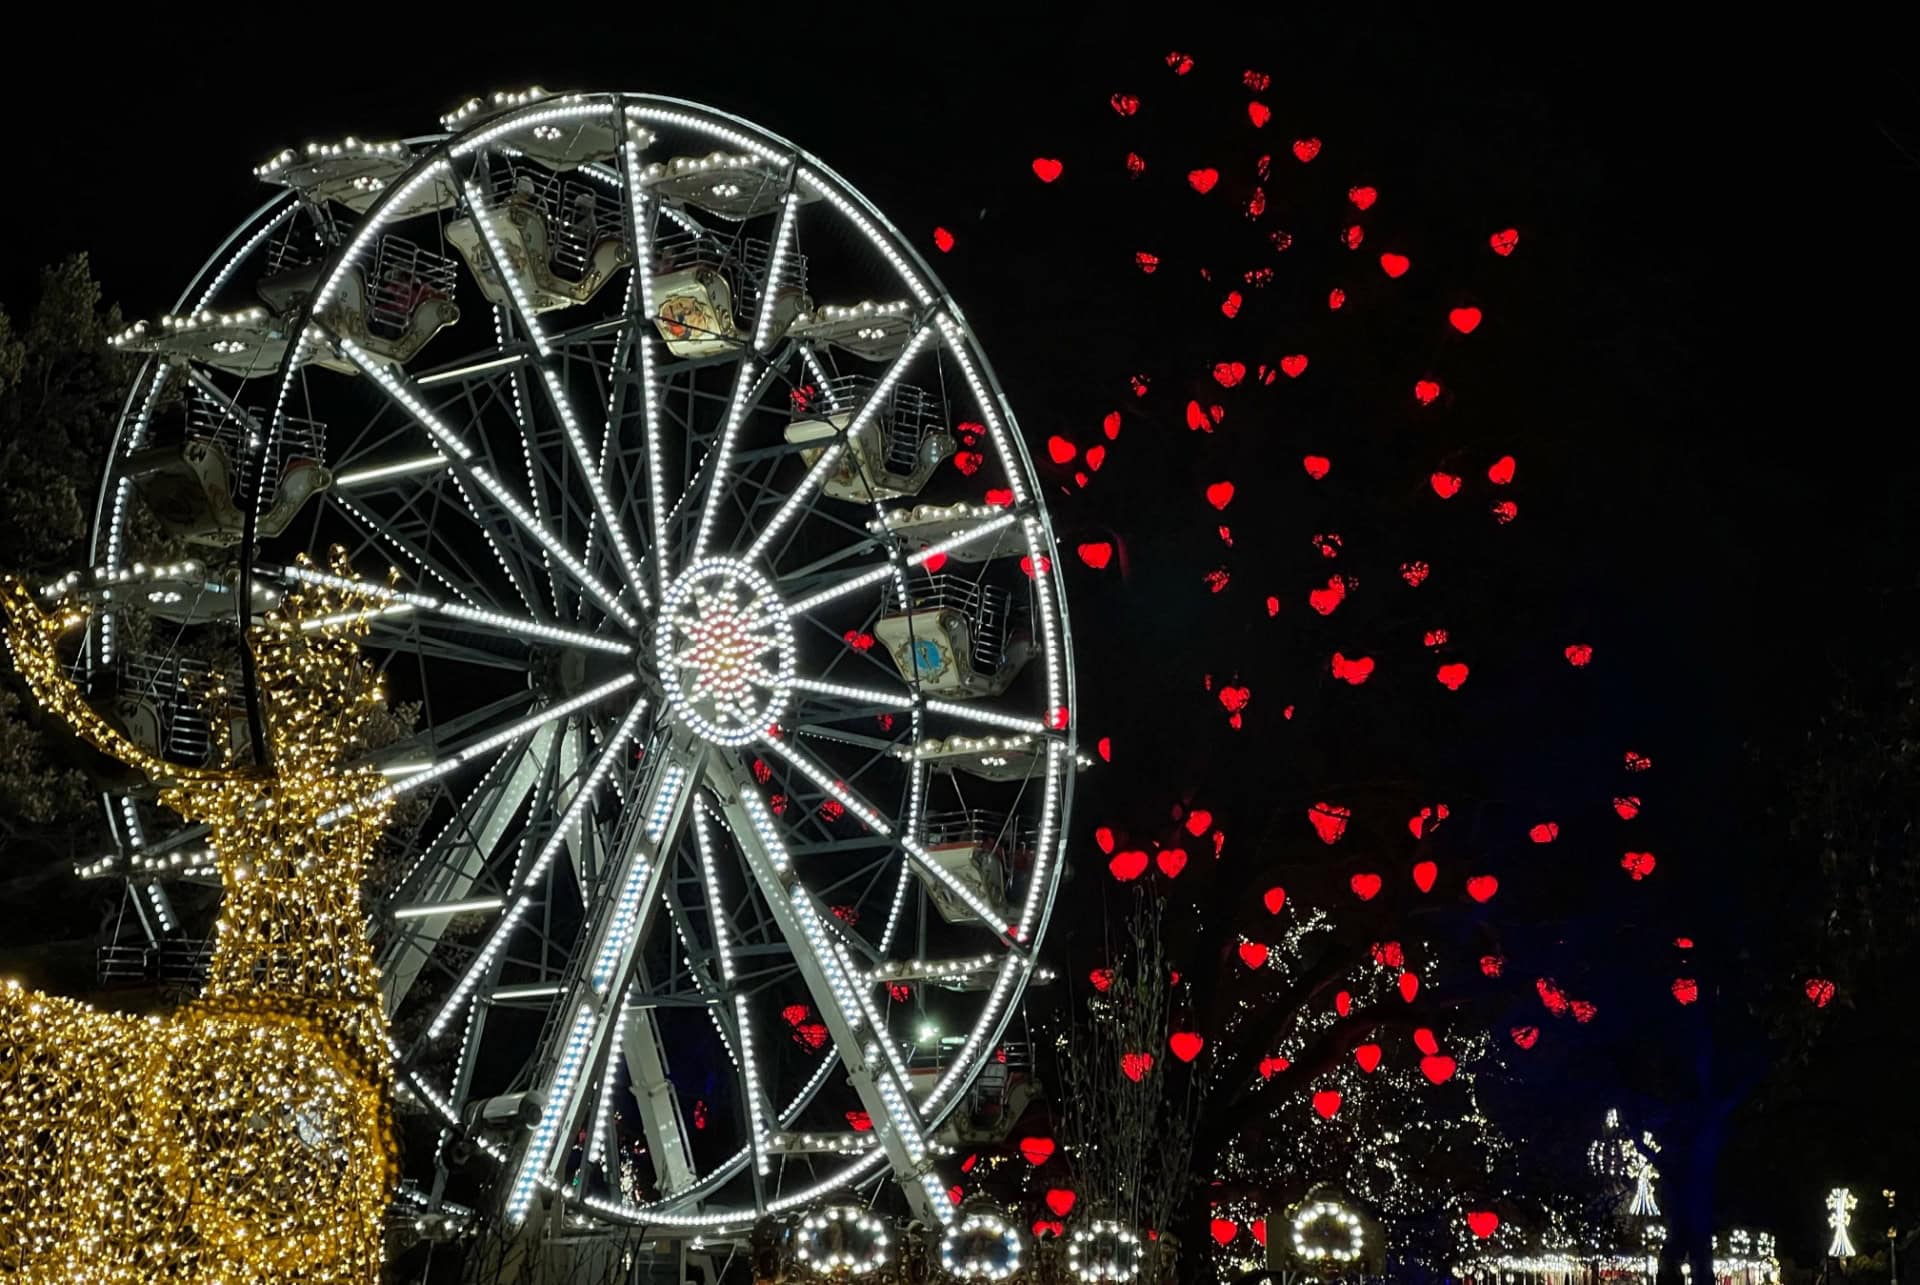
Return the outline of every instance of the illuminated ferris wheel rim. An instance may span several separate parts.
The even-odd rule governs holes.
[[[995,448],[1000,452],[1015,505],[999,523],[1024,537],[1037,594],[1049,609],[1053,639],[1046,652],[1049,686],[1059,697],[1036,726],[1016,728],[1052,746],[1043,757],[1050,792],[1061,787],[1075,759],[1075,726],[1064,714],[1073,707],[1070,638],[1064,604],[1048,574],[1054,546],[1045,508],[1038,503],[1032,464],[1004,396],[957,309],[918,254],[871,203],[808,153],[742,119],[683,100],[641,95],[597,94],[548,97],[477,119],[464,130],[407,141],[427,148],[372,206],[350,240],[328,257],[316,297],[321,303],[347,285],[347,275],[395,210],[423,183],[460,182],[453,163],[535,124],[615,112],[625,138],[621,153],[631,167],[641,150],[629,130],[640,122],[707,132],[719,142],[786,164],[795,182],[814,190],[867,237],[907,287],[927,319],[919,333],[952,352],[965,370]],[[1009,953],[960,1058],[956,1059],[917,1113],[932,1127],[951,1111],[992,1047],[1002,1039],[1052,908],[1064,851],[1066,797],[1063,789],[1042,877],[1016,918],[999,928]],[[869,1173],[888,1157],[875,1147],[805,1191],[786,1192],[758,1207],[688,1212],[686,1207],[736,1174],[754,1159],[750,1146],[710,1170],[700,1181],[650,1204],[638,1205],[583,1196],[579,1202],[607,1219],[693,1227],[737,1227],[761,1213],[793,1208]],[[212,300],[251,251],[301,204],[292,193],[268,202],[212,257],[178,306],[198,311]],[[600,597],[607,610],[601,629],[629,635],[634,651],[644,650],[644,625],[653,604],[672,602],[676,586],[663,558],[651,585],[643,576]],[[345,340],[309,321],[288,349],[278,381],[283,403],[308,345],[332,343],[369,377],[394,391],[400,381]],[[124,489],[116,500],[112,479],[103,487],[96,531],[116,541],[124,522]],[[831,1051],[777,1115],[783,1130],[829,1074],[836,1059]],[[701,719],[686,717],[687,702],[669,690],[655,717],[670,710],[701,739],[718,746],[729,742]],[[956,705],[914,699],[915,727],[931,705],[951,714]],[[768,707],[786,694],[787,670],[779,670]],[[729,566],[744,578],[758,575],[749,560]],[[635,185],[622,179],[637,214],[643,204]],[[129,399],[127,415],[135,416],[144,376]],[[435,1094],[415,1078],[414,1085],[432,1102]],[[745,709],[730,732],[746,725]],[[115,548],[102,560],[113,566]]]

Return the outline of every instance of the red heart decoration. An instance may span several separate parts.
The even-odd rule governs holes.
[[[1343,307],[1346,300],[1346,294],[1344,290],[1336,287],[1330,291],[1328,298],[1328,305],[1330,310],[1339,310]]]
[[[1152,275],[1157,269],[1161,260],[1157,255],[1146,251],[1137,251],[1135,255],[1135,263],[1143,274]]]
[[[1335,1010],[1338,1016],[1345,1017],[1349,1015],[1351,1010],[1351,993],[1345,990],[1341,990],[1335,996]]]
[[[1235,493],[1235,485],[1230,481],[1220,481],[1208,486],[1205,493],[1209,503],[1218,510],[1224,510],[1232,500]]]
[[[1370,186],[1356,186],[1350,188],[1347,194],[1349,201],[1362,211],[1369,209],[1376,202],[1378,194],[1376,189]]]
[[[1510,255],[1518,244],[1519,234],[1516,229],[1510,228],[1496,232],[1490,236],[1489,241],[1491,247],[1495,253],[1503,257]]]
[[[1111,854],[1114,849],[1115,837],[1114,832],[1109,826],[1099,826],[1095,832],[1095,840],[1103,854]]]
[[[1033,1234],[1036,1239],[1042,1239],[1048,1237],[1059,1238],[1064,1236],[1065,1227],[1063,1223],[1057,1220],[1037,1219],[1032,1225]]]
[[[1204,833],[1212,824],[1212,815],[1210,811],[1203,809],[1194,809],[1188,815],[1184,824],[1185,828],[1191,835],[1198,836]]]
[[[1438,864],[1431,860],[1424,860],[1415,864],[1412,870],[1412,879],[1421,893],[1429,893],[1437,880]]]
[[[1612,806],[1622,820],[1631,820],[1639,814],[1642,804],[1641,799],[1637,796],[1618,796],[1613,799]]]
[[[1316,1092],[1313,1096],[1312,1103],[1315,1111],[1324,1118],[1331,1119],[1340,1109],[1343,1097],[1339,1091],[1330,1089]]]
[[[1247,941],[1240,944],[1238,948],[1239,957],[1249,969],[1260,969],[1267,961],[1270,949],[1262,943]]]
[[[1671,992],[1675,1000],[1682,1006],[1690,1005],[1698,1000],[1698,983],[1692,978],[1676,978],[1671,985]]]
[[[1591,1021],[1597,1012],[1597,1007],[1592,1003],[1581,1000],[1571,1000],[1570,1005],[1571,1011],[1576,1021],[1583,1024]]]
[[[1431,1028],[1421,1027],[1415,1030],[1413,1038],[1417,1048],[1425,1055],[1434,1055],[1438,1053],[1438,1044]]]
[[[1129,1079],[1137,1083],[1152,1069],[1154,1059],[1151,1053],[1129,1052],[1122,1055],[1122,1069]]]
[[[1234,387],[1244,379],[1247,370],[1243,362],[1221,362],[1214,365],[1212,374],[1215,380],[1224,387]]]
[[[964,1190],[962,1186],[956,1185],[949,1187],[947,1192],[950,1202],[957,1205],[962,1202],[964,1195]]]
[[[1394,253],[1388,252],[1380,255],[1379,262],[1382,269],[1390,278],[1396,279],[1404,275],[1410,268],[1410,258]]]
[[[1149,858],[1145,851],[1138,850],[1127,850],[1116,854],[1109,862],[1110,871],[1118,881],[1133,881],[1146,871]]]
[[[948,560],[949,555],[945,552],[936,552],[927,556],[923,564],[929,574],[937,574],[944,566]]]
[[[1564,655],[1570,665],[1577,668],[1583,668],[1590,664],[1594,650],[1590,645],[1582,644],[1573,644],[1564,649]]]
[[[1076,1203],[1077,1195],[1073,1190],[1054,1188],[1046,1191],[1045,1198],[1046,1205],[1056,1216],[1064,1218],[1072,1209]]]
[[[1398,981],[1398,988],[1404,1002],[1411,1004],[1419,992],[1420,982],[1418,975],[1410,971],[1405,971],[1400,974]]]
[[[1419,587],[1431,574],[1431,565],[1421,559],[1404,563],[1400,567],[1399,572],[1403,580],[1412,587]]]
[[[1220,306],[1221,313],[1230,319],[1236,316],[1242,305],[1242,295],[1237,291],[1230,291]]]
[[[1430,484],[1435,493],[1444,499],[1451,498],[1461,490],[1462,480],[1459,476],[1440,471],[1436,471],[1430,475]]]
[[[1114,970],[1110,968],[1097,968],[1090,970],[1089,980],[1098,992],[1105,993],[1110,989],[1114,979]]]
[[[1238,1232],[1238,1225],[1235,1221],[1218,1218],[1213,1218],[1210,1223],[1209,1228],[1210,1234],[1217,1244],[1224,1246],[1230,1243],[1236,1236]]]
[[[1466,888],[1469,896],[1477,902],[1484,903],[1491,899],[1498,891],[1498,879],[1490,875],[1476,875],[1467,879]]]
[[[1457,691],[1466,680],[1469,674],[1469,668],[1465,663],[1454,662],[1440,665],[1436,671],[1436,680],[1450,690]]]
[[[1263,103],[1254,100],[1248,104],[1247,110],[1250,121],[1255,128],[1262,128],[1269,120],[1271,116],[1271,110]]]
[[[1140,102],[1137,96],[1128,94],[1116,93],[1110,96],[1110,105],[1116,113],[1124,117],[1131,116],[1137,112]]]
[[[1102,761],[1111,762],[1111,737],[1100,737],[1096,744],[1096,750]]]
[[[1229,712],[1236,715],[1247,706],[1250,700],[1250,688],[1243,686],[1223,686],[1219,693],[1219,701]]]
[[[1264,1247],[1267,1242],[1267,1226],[1265,1217],[1255,1220],[1250,1224],[1249,1229],[1257,1243]]]
[[[1211,432],[1213,423],[1208,419],[1205,409],[1196,401],[1189,400],[1186,410],[1186,423],[1191,431],[1202,431]]]
[[[1146,165],[1144,158],[1133,152],[1128,152],[1125,162],[1130,178],[1136,178],[1145,171]]]
[[[1475,1237],[1482,1239],[1490,1238],[1499,1227],[1500,1219],[1494,1211],[1476,1210],[1468,1213],[1466,1219],[1469,1227]]]
[[[1184,1062],[1192,1062],[1202,1050],[1205,1042],[1202,1036],[1193,1032],[1176,1032],[1169,1038],[1169,1045],[1175,1056]]]
[[[1278,1056],[1262,1057],[1259,1063],[1259,1071],[1263,1080],[1270,1079],[1274,1074],[1286,1071],[1291,1064],[1287,1058]]]
[[[1032,1165],[1037,1167],[1043,1165],[1055,1152],[1055,1142],[1049,1137],[1026,1137],[1019,1142],[1020,1154]]]
[[[1217,183],[1219,176],[1217,169],[1209,167],[1191,170],[1187,176],[1189,184],[1196,192],[1203,194],[1210,192]]]
[[[1510,1031],[1510,1036],[1515,1044],[1522,1049],[1531,1049],[1538,1040],[1540,1032],[1537,1026],[1526,1025],[1513,1027]]]
[[[1348,807],[1318,801],[1307,813],[1309,821],[1322,841],[1330,845],[1338,841],[1344,833],[1352,811]]]
[[[1641,881],[1653,872],[1657,864],[1656,856],[1649,852],[1627,852],[1620,862],[1621,868],[1627,870],[1634,881]]]
[[[1462,307],[1453,309],[1448,314],[1450,324],[1462,334],[1472,333],[1482,321],[1482,311],[1475,307]]]
[[[861,1110],[853,1110],[845,1113],[845,1117],[852,1130],[856,1132],[870,1132],[873,1127],[869,1113]]]
[[[1177,877],[1187,864],[1187,855],[1184,849],[1173,848],[1160,851],[1156,856],[1156,863],[1163,874],[1169,878]]]
[[[1370,949],[1375,962],[1384,967],[1403,967],[1405,962],[1404,949],[1399,941],[1374,942]]]
[[[1031,579],[1035,577],[1035,565],[1031,555],[1023,555],[1019,561],[1019,566],[1023,574]],[[1045,573],[1051,571],[1051,560],[1046,556],[1042,554],[1038,566],[1040,572]],[[945,555],[941,555],[944,562]]]
[[[1323,616],[1329,615],[1341,604],[1346,594],[1346,586],[1344,578],[1338,574],[1330,577],[1325,588],[1311,590],[1308,595],[1310,607]]]
[[[1417,399],[1424,405],[1428,405],[1438,398],[1442,390],[1439,383],[1429,380],[1421,380],[1416,382],[1414,391]]]
[[[1369,679],[1375,669],[1375,662],[1369,657],[1362,657],[1350,660],[1337,651],[1331,659],[1331,669],[1334,677],[1355,686],[1363,684]]]
[[[1077,548],[1078,555],[1085,565],[1092,569],[1099,570],[1108,567],[1112,553],[1112,545],[1108,542],[1081,543]]]
[[[933,232],[933,239],[936,246],[942,253],[950,252],[954,246],[955,239],[952,233],[944,227],[936,227]]]
[[[1511,482],[1515,474],[1516,462],[1513,456],[1506,454],[1489,466],[1487,473],[1489,480],[1496,485],[1504,485]]]
[[[1048,437],[1048,450],[1050,458],[1057,464],[1064,464],[1073,459],[1078,454],[1076,445],[1058,434]]]
[[[1318,155],[1322,147],[1321,141],[1316,138],[1308,138],[1295,141],[1292,145],[1292,151],[1296,158],[1303,163],[1309,162]]]
[[[1816,977],[1807,979],[1804,989],[1807,998],[1817,1008],[1825,1008],[1831,1001],[1835,993],[1834,982],[1824,978]]]
[[[1327,457],[1315,455],[1306,455],[1302,461],[1303,467],[1310,477],[1316,480],[1323,479],[1330,470],[1330,461]]]
[[[1546,844],[1554,842],[1557,838],[1559,833],[1559,828],[1556,822],[1545,822],[1536,824],[1530,828],[1528,833],[1531,841],[1537,844]]]
[[[953,462],[956,468],[967,476],[972,476],[978,471],[984,461],[984,454],[976,451],[958,451],[953,457]]]
[[[997,507],[1007,507],[1012,505],[1014,497],[1011,488],[995,488],[988,490],[985,496],[985,503],[990,506]]]
[[[1051,158],[1034,158],[1031,167],[1033,172],[1043,183],[1051,183],[1057,179],[1063,171],[1064,166],[1060,160]]]
[[[1285,904],[1286,896],[1284,888],[1279,886],[1275,886],[1268,889],[1263,896],[1263,902],[1270,914],[1277,914]]]
[[[1456,1068],[1455,1060],[1450,1056],[1435,1054],[1429,1054],[1421,1059],[1420,1068],[1423,1074],[1434,1084],[1444,1083],[1454,1075]]]
[[[1381,891],[1383,881],[1377,873],[1364,872],[1351,876],[1349,882],[1352,892],[1363,901],[1369,901]]]
[[[1166,65],[1173,70],[1174,74],[1181,76],[1188,74],[1193,69],[1194,61],[1191,56],[1176,50],[1168,53],[1165,57]]]
[[[1551,979],[1541,978],[1536,980],[1536,991],[1545,1007],[1556,1016],[1564,1015],[1568,1011],[1569,1003],[1567,996]]]
[[[1380,1044],[1368,1043],[1356,1047],[1353,1051],[1357,1064],[1364,1073],[1370,1074],[1377,1069],[1382,1057],[1382,1050]]]
[[[1291,378],[1298,378],[1307,368],[1309,364],[1309,358],[1304,354],[1289,354],[1282,357],[1280,363],[1281,371]]]
[[[1626,771],[1640,772],[1649,770],[1653,763],[1649,756],[1633,750],[1627,750],[1624,754],[1624,767]]]
[[[1499,502],[1491,506],[1491,510],[1497,522],[1504,524],[1509,523],[1514,520],[1517,515],[1517,505],[1513,500]]]

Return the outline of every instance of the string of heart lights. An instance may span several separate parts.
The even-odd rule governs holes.
[[[358,650],[368,623],[366,602],[349,590],[312,585],[288,596],[250,631],[271,765],[184,766],[147,751],[99,714],[67,675],[60,644],[88,620],[86,593],[70,578],[43,594],[47,607],[17,581],[0,590],[9,649],[35,700],[91,745],[148,776],[162,805],[209,828],[209,847],[226,889],[206,985],[200,999],[161,1015],[116,1014],[7,983],[0,987],[0,1278],[102,1285],[166,1280],[330,1283],[378,1280],[382,1262],[382,1220],[397,1183],[386,1039],[377,976],[360,901],[363,872],[391,805],[351,806],[383,784],[373,768],[348,766],[385,699],[383,680]],[[335,575],[353,580],[342,551],[334,551]],[[206,696],[219,704],[230,694],[215,681]],[[318,818],[331,810],[342,820],[323,828]]]
[[[1364,1233],[1359,1216],[1336,1201],[1321,1200],[1305,1205],[1295,1214],[1291,1227],[1292,1243],[1296,1256],[1308,1262],[1332,1261],[1343,1264],[1357,1260],[1364,1250]]]

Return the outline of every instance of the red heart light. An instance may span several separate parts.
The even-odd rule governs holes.
[[[1267,1244],[1267,1226],[1265,1218],[1259,1218],[1250,1223],[1249,1229],[1254,1239],[1263,1247]]]
[[[1125,159],[1125,165],[1130,178],[1137,178],[1146,169],[1146,161],[1137,153],[1129,152]]]
[[[1819,977],[1807,979],[1804,988],[1807,998],[1817,1008],[1825,1008],[1831,1001],[1835,993],[1835,987],[1832,981]]]
[[[1024,555],[1020,559],[1018,564],[1022,573],[1031,579],[1035,577],[1035,563],[1030,555]],[[1039,573],[1051,572],[1051,561],[1046,555],[1042,555],[1038,564]],[[945,555],[941,555],[944,561]]]
[[[1007,507],[1012,505],[1014,498],[1012,490],[1008,488],[994,488],[987,491],[985,497],[985,504],[994,507]]]
[[[1211,191],[1218,182],[1219,174],[1216,169],[1209,167],[1190,170],[1187,176],[1189,185],[1198,193],[1205,194]]]
[[[1422,405],[1429,405],[1438,398],[1441,392],[1441,387],[1437,382],[1429,380],[1421,380],[1416,382],[1414,390],[1416,398]]]
[[[1637,796],[1616,796],[1612,802],[1613,809],[1622,820],[1631,820],[1638,815],[1642,806],[1642,800]]]
[[[1115,839],[1114,831],[1110,827],[1100,826],[1095,829],[1095,841],[1103,854],[1110,854],[1114,851]]]
[[[1230,291],[1220,306],[1221,313],[1231,319],[1237,315],[1242,305],[1242,295],[1237,291]]]
[[[1349,201],[1362,211],[1370,209],[1377,199],[1378,194],[1376,188],[1369,186],[1356,186],[1350,188],[1347,194]]]
[[[1383,883],[1382,879],[1377,873],[1363,872],[1354,874],[1349,880],[1350,890],[1363,901],[1369,901],[1380,892]]]
[[[1103,762],[1111,762],[1111,737],[1100,737],[1096,744],[1096,751]]]
[[[1190,55],[1177,51],[1171,51],[1165,57],[1166,64],[1176,75],[1183,76],[1189,73],[1194,65],[1194,60]]]
[[[1307,814],[1308,820],[1321,840],[1329,845],[1338,841],[1345,832],[1351,813],[1350,808],[1325,802],[1316,802]]]
[[[1250,121],[1255,128],[1262,128],[1271,119],[1271,110],[1263,103],[1255,101],[1248,103],[1247,110]]]
[[[1307,368],[1309,364],[1309,357],[1304,354],[1289,354],[1282,357],[1280,363],[1281,370],[1290,378],[1298,378]]]
[[[1590,645],[1582,644],[1573,644],[1564,649],[1564,655],[1570,665],[1577,668],[1583,668],[1590,664],[1594,650]]]
[[[1657,864],[1656,856],[1650,852],[1627,852],[1621,859],[1620,866],[1629,873],[1635,882],[1643,880],[1653,872]]]
[[[1248,969],[1258,969],[1264,966],[1269,956],[1269,949],[1265,944],[1248,941],[1240,944],[1238,948],[1239,956]]]
[[[1374,961],[1381,966],[1399,968],[1405,965],[1404,947],[1398,941],[1374,942],[1370,949]]]
[[[1031,166],[1033,173],[1044,183],[1051,183],[1057,179],[1063,171],[1064,167],[1060,160],[1051,158],[1035,158]]]
[[[1423,1074],[1434,1084],[1444,1083],[1454,1075],[1456,1068],[1455,1060],[1451,1056],[1430,1054],[1421,1059],[1420,1068]]]
[[[1310,590],[1308,596],[1309,604],[1319,615],[1328,616],[1343,602],[1346,595],[1346,584],[1343,577],[1337,574],[1329,577],[1327,584],[1324,588]]]
[[[1121,427],[1121,417],[1119,411],[1111,411],[1104,416],[1102,424],[1103,432],[1109,441],[1116,440],[1120,433]]]
[[[1163,850],[1156,854],[1156,863],[1161,872],[1168,878],[1178,877],[1187,863],[1187,854],[1184,849],[1172,848]]]
[[[1410,971],[1403,971],[1400,975],[1398,981],[1398,988],[1404,1002],[1411,1004],[1417,996],[1420,988],[1420,980],[1417,974]]]
[[[1445,499],[1452,498],[1462,487],[1462,478],[1439,470],[1430,475],[1430,485],[1436,494]]]
[[[1470,1229],[1476,1238],[1485,1239],[1491,1237],[1499,1227],[1500,1219],[1494,1211],[1476,1210],[1468,1213],[1466,1219]]]
[[[1465,682],[1469,674],[1469,668],[1465,663],[1453,662],[1440,665],[1436,671],[1436,680],[1450,690],[1457,691]]]
[[[1397,279],[1405,274],[1410,268],[1410,259],[1406,256],[1390,252],[1380,254],[1379,263],[1383,271],[1391,278]]]
[[[1019,1142],[1020,1154],[1032,1165],[1037,1167],[1046,1163],[1056,1151],[1054,1141],[1049,1137],[1026,1137]]]
[[[1649,756],[1633,750],[1627,750],[1624,754],[1624,766],[1626,771],[1641,772],[1649,770],[1653,764]]]
[[[1109,863],[1109,870],[1118,881],[1132,881],[1145,872],[1149,859],[1147,853],[1141,850],[1127,850],[1115,854]]]
[[[1450,816],[1449,806],[1442,802],[1429,807],[1423,806],[1420,812],[1408,820],[1408,829],[1416,839],[1426,838],[1443,822]]]
[[[1540,1032],[1538,1026],[1524,1025],[1510,1028],[1510,1036],[1515,1044],[1522,1049],[1531,1049],[1538,1040]]]
[[[1064,464],[1075,458],[1078,452],[1075,443],[1057,434],[1048,438],[1048,450],[1050,458],[1057,464]]]
[[[933,239],[936,246],[942,253],[950,252],[955,244],[954,235],[944,227],[936,227],[933,232]]]
[[[1235,485],[1230,481],[1220,481],[1208,486],[1205,493],[1209,503],[1218,510],[1224,510],[1232,500],[1235,493]]]
[[[1551,979],[1541,978],[1536,980],[1536,991],[1545,1007],[1556,1016],[1564,1015],[1569,1010],[1569,1001],[1564,991]]]
[[[1430,892],[1436,882],[1438,870],[1437,863],[1431,860],[1424,860],[1415,864],[1412,870],[1412,879],[1421,893]]]
[[[864,653],[870,650],[875,644],[875,639],[872,634],[859,630],[849,630],[842,636],[845,643],[853,650]]]
[[[945,551],[930,554],[924,559],[923,565],[929,574],[936,574],[945,566],[949,556]]]
[[[1379,1066],[1382,1056],[1381,1046],[1375,1043],[1368,1043],[1357,1046],[1353,1051],[1356,1061],[1363,1073],[1371,1074]]]
[[[1205,1040],[1200,1034],[1192,1032],[1176,1032],[1170,1036],[1169,1045],[1173,1054],[1183,1062],[1192,1062],[1204,1048]]]
[[[1497,878],[1491,875],[1476,875],[1467,879],[1466,888],[1469,896],[1478,903],[1486,903],[1497,893],[1499,885]]]
[[[1399,571],[1401,577],[1409,586],[1418,587],[1428,579],[1431,573],[1431,565],[1421,559],[1401,564]]]
[[[1139,1052],[1130,1052],[1122,1054],[1122,1069],[1129,1079],[1137,1083],[1152,1069],[1154,1062],[1153,1054]]]
[[[1146,251],[1137,251],[1134,257],[1136,265],[1143,274],[1152,275],[1157,269],[1160,262],[1159,255]]]
[[[870,1132],[873,1127],[869,1113],[861,1110],[854,1110],[844,1113],[849,1125],[854,1132]]]
[[[1489,242],[1491,247],[1495,253],[1503,257],[1509,256],[1517,245],[1519,240],[1519,234],[1516,229],[1508,228],[1490,235]]]
[[[1278,1056],[1270,1056],[1261,1058],[1259,1065],[1259,1071],[1263,1080],[1270,1079],[1274,1074],[1286,1071],[1290,1067],[1290,1062],[1287,1058]]]
[[[1676,978],[1673,982],[1670,989],[1675,1001],[1683,1006],[1690,1005],[1697,1001],[1699,992],[1698,985],[1694,979],[1688,978]]]
[[[1109,98],[1110,105],[1115,112],[1124,117],[1133,116],[1137,111],[1141,102],[1136,95],[1116,93]]]
[[[1236,1222],[1227,1219],[1215,1218],[1210,1221],[1209,1228],[1210,1234],[1217,1244],[1224,1246],[1228,1244],[1237,1236],[1238,1226]]]
[[[1496,485],[1505,485],[1511,482],[1515,476],[1516,462],[1513,456],[1506,454],[1489,466],[1487,473],[1489,480]]]
[[[1285,904],[1286,896],[1284,888],[1277,885],[1268,889],[1263,895],[1263,902],[1270,914],[1278,914]]]
[[[1092,569],[1099,570],[1108,567],[1112,554],[1112,545],[1108,542],[1090,542],[1078,545],[1076,551],[1083,563]]]
[[[1463,307],[1452,309],[1448,315],[1449,323],[1462,334],[1472,333],[1481,323],[1483,315],[1480,309],[1475,307]]]
[[[1512,500],[1498,502],[1491,506],[1491,511],[1497,522],[1504,525],[1513,521],[1517,516],[1517,504]]]
[[[1364,684],[1371,676],[1375,667],[1375,662],[1369,657],[1361,657],[1350,660],[1337,651],[1331,659],[1331,672],[1336,679],[1342,680],[1353,686]]]
[[[1430,1028],[1424,1027],[1418,1027],[1414,1032],[1413,1036],[1416,1046],[1423,1054],[1431,1056],[1438,1054],[1438,1046],[1436,1038]]]
[[[1224,387],[1234,387],[1245,378],[1246,368],[1243,362],[1221,362],[1214,365],[1212,373],[1215,380]]]
[[[1569,1007],[1576,1021],[1583,1024],[1591,1022],[1597,1012],[1597,1007],[1591,1002],[1580,1000],[1571,1000]]]
[[[1343,990],[1336,993],[1334,1006],[1337,1015],[1344,1018],[1350,1014],[1351,1008],[1351,995],[1349,991]]]
[[[976,473],[984,462],[984,454],[976,451],[959,451],[952,456],[954,465],[963,475],[971,476]]]
[[[1330,470],[1330,458],[1316,455],[1308,455],[1303,457],[1302,463],[1305,470],[1313,480],[1322,480]]]
[[[1047,1206],[1057,1217],[1064,1217],[1069,1214],[1076,1202],[1077,1194],[1069,1189],[1052,1188],[1047,1191],[1044,1198]]]
[[[1031,1226],[1035,1240],[1051,1237],[1056,1239],[1064,1236],[1065,1227],[1063,1222],[1056,1220],[1036,1219]]]
[[[1556,822],[1544,822],[1536,824],[1530,828],[1528,832],[1530,840],[1537,844],[1546,844],[1554,842],[1557,838],[1559,833],[1559,828]]]
[[[1312,1104],[1315,1111],[1325,1119],[1331,1119],[1339,1110],[1342,1104],[1342,1096],[1339,1090],[1319,1090],[1312,1096]]]
[[[1089,981],[1100,993],[1106,993],[1110,988],[1114,979],[1114,970],[1110,968],[1097,968],[1090,970]]]
[[[1089,469],[1097,473],[1103,466],[1107,453],[1107,447],[1102,444],[1088,448],[1085,452],[1083,458]]]
[[[1291,151],[1301,163],[1311,162],[1322,150],[1322,142],[1317,138],[1306,138],[1294,141]]]

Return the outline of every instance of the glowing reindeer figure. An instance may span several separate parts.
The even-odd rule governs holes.
[[[66,674],[57,645],[88,613],[68,600],[48,612],[17,582],[1,590],[12,656],[36,698],[94,746],[143,772],[160,787],[160,801],[190,822],[205,822],[226,892],[203,996],[163,1016],[111,1015],[76,1001],[0,985],[0,1282],[375,1282],[382,1266],[382,1220],[396,1183],[388,1059],[377,977],[359,898],[364,866],[390,812],[373,769],[346,766],[385,699],[382,680],[359,654],[366,600],[316,587],[290,596],[250,632],[272,766],[193,768],[171,763],[134,743],[88,705]],[[352,574],[336,550],[336,571]]]

